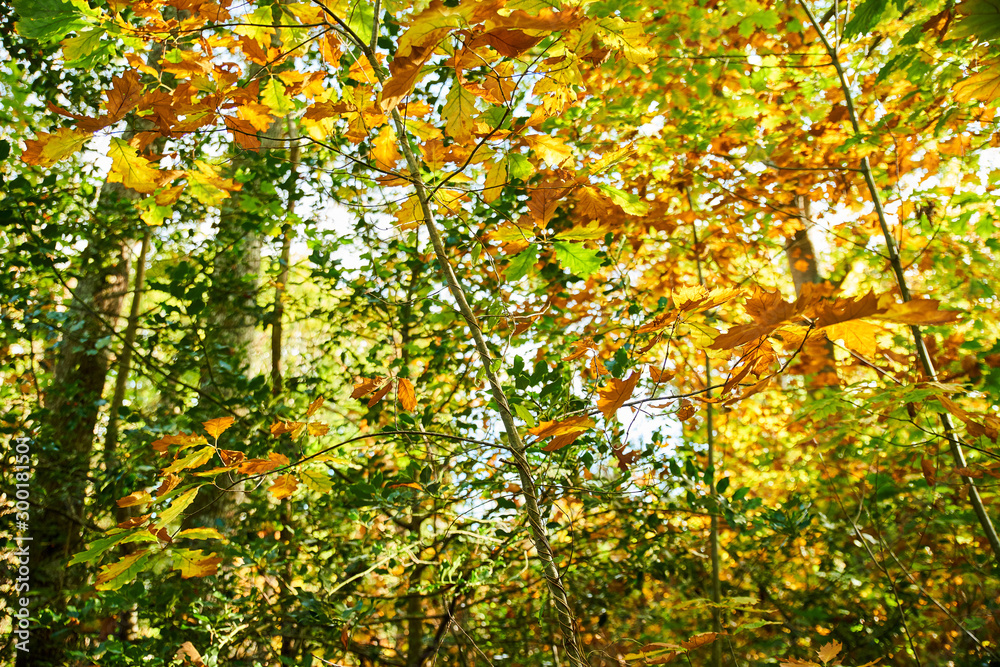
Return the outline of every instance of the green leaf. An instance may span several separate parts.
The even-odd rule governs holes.
[[[648,210],[648,204],[635,195],[613,187],[608,185],[600,184],[598,187],[616,204],[622,208],[627,214],[634,215],[644,215]]]
[[[888,0],[867,0],[857,8],[853,17],[849,20],[844,29],[844,38],[849,39],[858,35],[870,33],[878,23],[886,9],[888,4]]]
[[[291,98],[287,95],[285,87],[280,81],[275,78],[271,78],[261,88],[261,103],[269,107],[273,115],[277,117],[283,117],[295,110],[295,106]]]
[[[524,406],[520,404],[515,404],[513,407],[516,415],[524,421],[530,428],[534,428],[536,426],[536,422],[530,411]]]
[[[97,28],[80,31],[76,36],[63,40],[62,45],[63,49],[63,53],[67,60],[68,65],[91,54],[101,43],[101,37],[104,31]]]
[[[554,242],[554,247],[556,256],[560,264],[576,275],[585,278],[595,272],[601,265],[602,259],[598,257],[598,251],[585,248],[582,244],[567,242]]]
[[[523,180],[530,176],[534,171],[534,167],[531,163],[525,156],[518,153],[512,153],[507,156],[508,168],[508,174],[510,179],[519,179]]]
[[[982,41],[991,42],[1000,39],[1000,0],[967,0],[959,5],[959,11],[964,17],[955,24],[952,30],[951,36],[966,38],[970,37]]]
[[[194,487],[182,495],[175,499],[167,509],[160,513],[155,527],[158,529],[164,527],[179,517],[182,512],[193,502],[200,488],[201,487]]]
[[[527,248],[513,257],[510,262],[505,272],[505,276],[508,281],[515,281],[519,280],[530,272],[538,260],[538,246],[535,244],[530,244]]]
[[[59,41],[69,33],[83,29],[94,23],[98,13],[91,9],[81,0],[15,0],[14,7],[19,17],[16,27],[21,36],[45,42]]]
[[[117,590],[132,580],[141,572],[149,568],[153,564],[149,561],[152,554],[149,550],[129,554],[116,562],[102,567],[97,579],[95,589],[100,590]]]

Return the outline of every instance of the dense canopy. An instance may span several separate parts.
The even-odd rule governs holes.
[[[687,665],[1000,665],[1000,503],[1000,271],[999,1],[995,0],[648,0],[17,0],[1,7],[0,86],[0,349],[5,511],[4,658],[18,665],[602,666]]]

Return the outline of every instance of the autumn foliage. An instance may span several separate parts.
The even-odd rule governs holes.
[[[38,651],[27,657],[7,644],[18,665],[642,665],[673,664],[820,666],[992,664],[997,652],[1000,365],[997,196],[1000,9],[996,2],[640,2],[399,0],[15,0],[4,35],[1,216],[4,432],[34,442],[39,562],[30,592]]]

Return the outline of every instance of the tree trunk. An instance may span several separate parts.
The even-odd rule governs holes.
[[[57,347],[55,376],[44,397],[45,410],[35,451],[38,455],[35,482],[41,501],[41,510],[31,523],[32,590],[38,593],[36,613],[45,608],[55,612],[63,611],[70,592],[83,584],[84,567],[67,568],[65,562],[82,547],[84,527],[90,522],[85,506],[94,440],[94,433],[109,366],[108,340],[120,315],[129,275],[128,246],[125,236],[106,234],[89,240],[65,321],[63,337]],[[18,652],[18,665],[65,665],[65,651],[73,645],[72,638],[63,635],[57,623],[44,623],[31,637],[31,652]],[[95,225],[96,230],[130,228],[132,222],[120,223],[132,216],[129,192],[119,185],[105,183],[98,206],[98,216],[109,223]]]

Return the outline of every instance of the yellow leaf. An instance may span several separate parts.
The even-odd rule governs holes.
[[[163,528],[178,518],[181,514],[194,500],[200,488],[201,487],[194,487],[183,494],[173,499],[169,507],[158,514],[157,521],[154,526],[157,530]]]
[[[394,214],[400,225],[400,229],[404,231],[418,227],[423,223],[423,219],[422,208],[418,197],[414,194],[404,201],[398,210]]]
[[[472,117],[475,111],[475,97],[462,86],[454,83],[447,97],[447,102],[442,112],[446,120],[446,132],[459,143],[467,143],[471,139],[474,122]]]
[[[869,359],[873,358],[877,352],[876,335],[879,331],[878,327],[867,322],[855,320],[829,326],[824,329],[830,340],[842,339],[844,346]]]
[[[272,486],[268,490],[275,498],[280,500],[289,496],[295,491],[298,486],[298,482],[293,475],[287,474],[277,478]]]
[[[329,425],[325,423],[321,422],[310,422],[308,425],[308,432],[310,436],[321,436],[327,434],[329,431]]]
[[[185,537],[189,539],[224,539],[223,535],[216,529],[211,527],[200,527],[183,530],[176,534],[175,538]]]
[[[404,410],[409,411],[414,410],[417,404],[414,387],[412,383],[409,379],[403,378],[398,380],[397,395],[399,401]]]
[[[199,467],[205,463],[213,457],[215,450],[212,446],[208,446],[193,452],[187,456],[176,460],[169,466],[163,469],[161,473],[163,475],[177,472],[186,469]]]
[[[642,24],[637,22],[627,22],[617,17],[602,19],[598,24],[598,30],[607,45],[620,51],[631,64],[642,64],[654,58],[656,53],[648,44],[648,38],[644,31]]]
[[[299,476],[306,487],[316,492],[323,493],[330,491],[333,487],[333,481],[329,475],[323,469],[307,469],[299,471]]]
[[[216,574],[222,559],[213,552],[206,556],[202,550],[172,549],[171,553],[174,569],[180,571],[183,579],[198,577],[203,577]]]
[[[138,155],[137,151],[125,141],[117,138],[112,138],[108,154],[112,161],[112,168],[106,179],[110,182],[118,182],[140,193],[151,194],[157,189],[160,180],[165,177],[169,177],[169,173],[150,167],[150,162],[144,158]]]
[[[983,64],[981,70],[956,84],[953,89],[956,101],[967,102],[973,100],[988,103],[1000,98],[1000,60],[994,60]]]
[[[885,309],[876,316],[879,319],[905,324],[924,325],[935,325],[947,323],[957,320],[962,311],[954,310],[939,310],[940,301],[933,299],[916,299],[903,303],[884,303],[892,299],[886,295],[880,301],[880,305]]]
[[[612,379],[608,385],[598,390],[598,408],[606,419],[610,419],[632,395],[641,376],[641,369],[631,373],[627,380]]]
[[[203,426],[206,432],[212,437],[216,439],[234,423],[235,419],[234,417],[221,417],[204,422]]]
[[[27,149],[21,155],[21,160],[28,164],[44,167],[50,166],[62,159],[78,151],[93,134],[64,127],[53,133],[38,132],[38,139],[32,140],[26,140]]]
[[[568,167],[572,165],[572,149],[566,145],[562,139],[545,135],[532,135],[525,138],[538,157],[545,161],[545,163],[554,168],[564,165]]]
[[[500,195],[507,182],[508,172],[508,168],[506,159],[500,159],[489,168],[486,177],[483,192],[483,199],[486,203],[490,203],[496,200]]]

